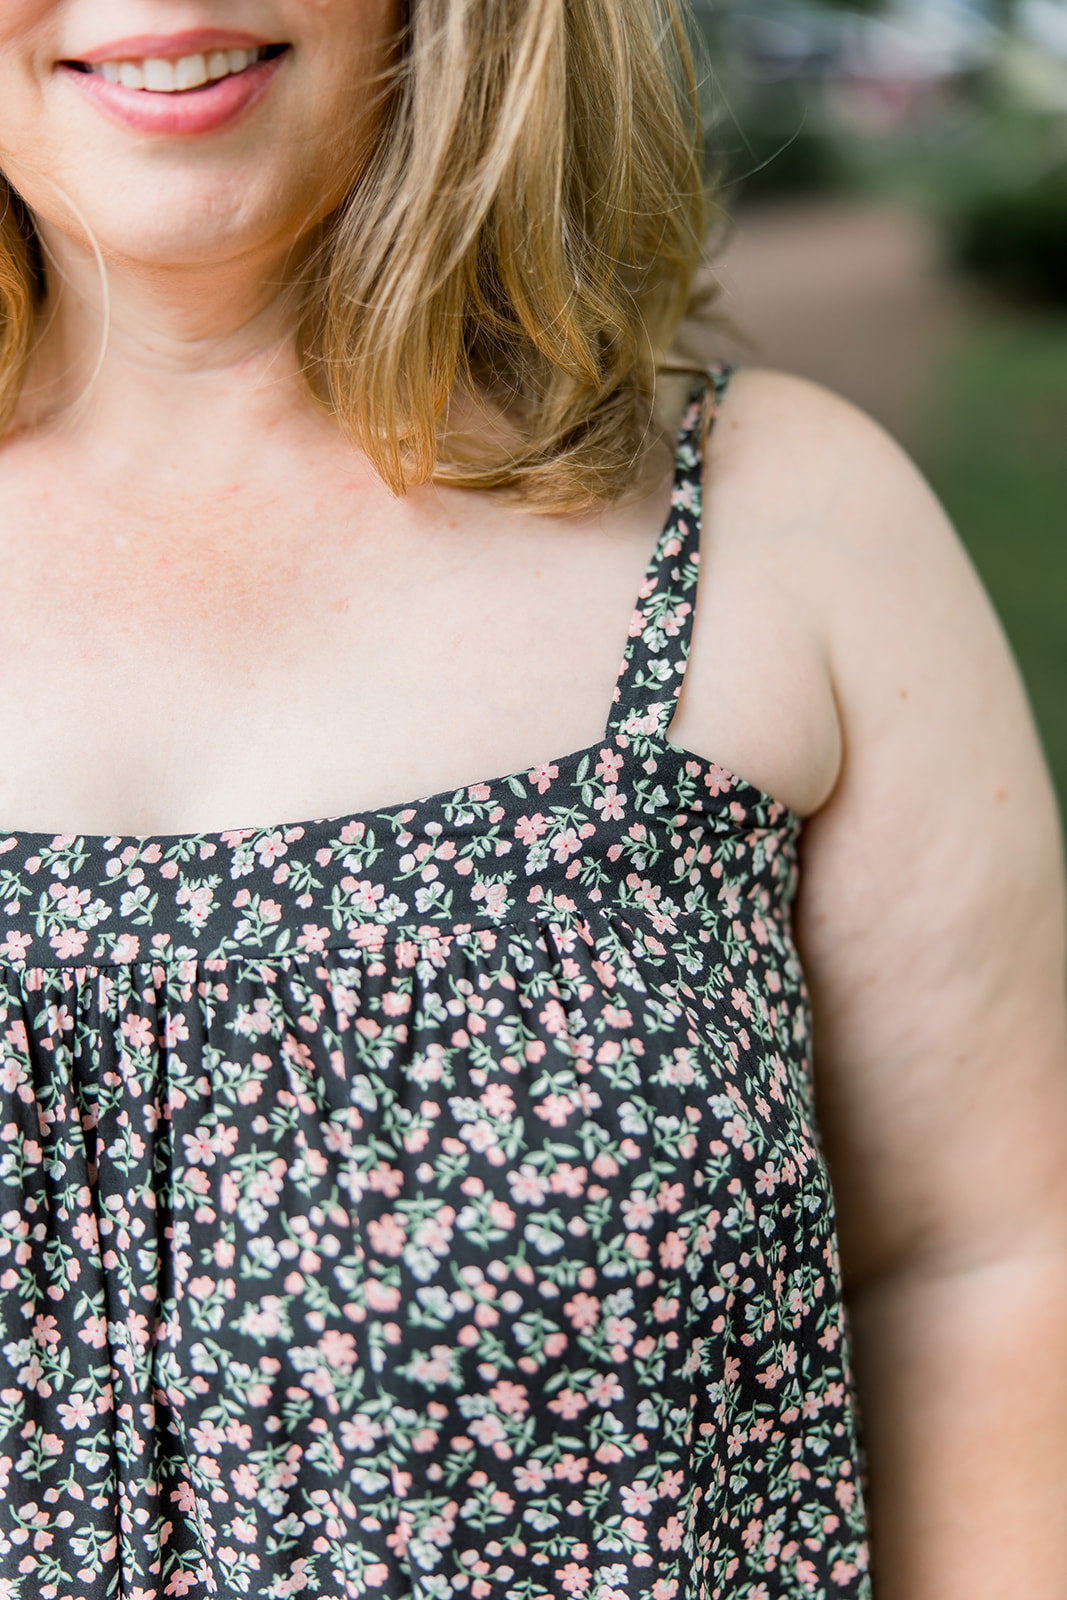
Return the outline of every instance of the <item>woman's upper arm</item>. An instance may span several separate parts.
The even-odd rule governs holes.
[[[1064,919],[1060,835],[1054,799],[1020,680],[989,603],[945,516],[921,476],[880,429],[848,405],[808,385],[793,385],[818,451],[834,462],[820,508],[818,571],[812,571],[843,736],[843,762],[835,790],[805,827],[796,932],[812,994],[821,1125],[838,1198],[844,1268],[852,1284],[916,1265],[961,1264],[1033,1247],[1067,1230],[1067,1054],[1064,1012]]]

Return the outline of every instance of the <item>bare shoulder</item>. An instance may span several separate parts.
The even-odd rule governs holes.
[[[918,467],[878,424],[844,399],[813,383],[783,374],[747,369],[733,376],[711,437],[706,468],[707,517],[712,560],[759,562],[787,593],[828,673],[843,734],[841,778],[847,777],[845,758],[873,760],[879,748],[892,760],[909,744],[928,762],[949,761],[980,725],[992,731],[1013,765],[1025,756],[1039,786],[1040,759],[1019,679],[994,612],[954,528]]]
[[[933,611],[934,601],[980,628],[990,626],[988,609],[958,539],[918,469],[881,427],[850,403],[816,384],[781,373],[742,368],[728,384],[706,454],[703,568],[687,707],[689,743],[725,753],[729,765],[808,816],[819,811],[838,787],[846,741],[869,724],[870,695],[881,672],[893,678],[897,661],[907,662],[912,635],[944,632]],[[866,647],[870,625],[880,623],[881,645]]]
[[[707,461],[707,486],[714,499],[744,502],[751,536],[776,538],[783,544],[808,534],[816,534],[837,555],[880,544],[887,559],[904,552],[916,540],[953,538],[945,517],[916,465],[876,421],[844,398],[814,382],[785,373],[744,368],[733,375],[725,393],[720,418],[711,435]]]

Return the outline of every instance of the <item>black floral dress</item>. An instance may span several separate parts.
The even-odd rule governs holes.
[[[694,392],[679,443],[673,505],[639,595],[609,723],[598,743],[535,768],[379,812],[222,833],[155,837],[8,835],[0,847],[0,1600],[155,1600],[156,1596],[355,1597],[432,1600],[853,1600],[868,1595],[862,1499],[830,1187],[813,1124],[807,1002],[790,930],[799,819],[763,792],[665,738],[685,669],[699,557],[702,427],[727,378],[717,371]]]

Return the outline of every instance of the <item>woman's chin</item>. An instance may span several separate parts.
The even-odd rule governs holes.
[[[279,206],[279,186],[271,193],[255,193],[263,187],[261,177],[256,184],[230,183],[208,193],[201,182],[193,195],[182,185],[156,183],[148,193],[131,183],[117,182],[111,193],[94,198],[70,194],[76,209],[61,215],[59,202],[35,209],[47,241],[63,250],[57,235],[100,253],[111,265],[179,273],[185,269],[223,267],[229,263],[284,254],[289,241],[300,232],[306,207]],[[114,206],[115,195],[122,196],[121,211]]]

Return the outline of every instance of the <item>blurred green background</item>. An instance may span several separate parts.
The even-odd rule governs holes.
[[[696,0],[710,164],[721,185],[725,213],[712,268],[721,290],[715,353],[785,368],[827,383],[873,413],[912,453],[943,500],[993,597],[1022,668],[1062,802],[1067,810],[1067,0],[754,0]]]

